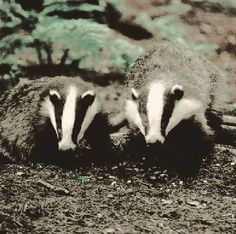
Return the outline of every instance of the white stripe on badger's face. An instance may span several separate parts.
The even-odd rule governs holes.
[[[79,144],[79,142],[83,137],[87,129],[92,122],[96,114],[98,113],[99,109],[99,103],[98,98],[95,97],[94,101],[93,101],[92,105],[89,106],[84,117],[84,119],[82,123],[80,131],[77,137],[77,144]],[[86,91],[81,97],[82,99],[89,95],[91,96],[95,96],[95,95],[94,91],[88,90],[90,91]]]
[[[49,96],[48,95],[45,99],[45,100],[42,104],[41,110],[42,110],[45,116],[48,116],[56,133],[58,139],[59,136],[58,135],[56,120],[55,113],[55,109],[53,104],[50,100]]]
[[[172,114],[166,129],[165,131],[166,135],[176,126],[182,121],[182,120],[187,119],[196,114],[202,108],[202,104],[200,101],[192,99],[188,99],[184,98],[179,101],[175,103],[175,106]]]
[[[164,138],[161,133],[161,121],[164,108],[164,96],[165,88],[163,84],[161,83],[154,83],[150,86],[147,101],[147,107],[146,105],[149,125],[149,131],[145,137],[147,143],[155,143],[158,141],[162,143],[164,142]]]
[[[77,91],[76,87],[72,86],[71,86],[68,91],[68,93],[65,102],[62,117],[62,138],[60,142],[59,143],[59,149],[64,151],[67,150],[71,149],[75,149],[76,145],[73,143],[72,138],[73,129],[75,121],[76,111]]]
[[[138,105],[135,101],[131,100],[127,100],[126,103],[125,110],[127,119],[135,124],[139,129],[144,136],[145,136],[145,129],[142,123],[142,120],[140,114],[138,110]]]

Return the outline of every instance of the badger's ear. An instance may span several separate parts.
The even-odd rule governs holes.
[[[51,89],[49,91],[49,95],[50,101],[54,104],[58,102],[61,98],[61,96],[58,91]]]
[[[81,95],[81,99],[89,105],[90,105],[94,102],[95,96],[96,96],[94,91],[93,90],[89,90],[85,92]]]
[[[178,85],[174,85],[171,89],[171,93],[173,96],[175,100],[179,100],[182,99],[183,95],[184,95],[184,91],[182,86]]]
[[[139,98],[139,94],[133,87],[131,90],[132,96],[132,100],[137,100]]]

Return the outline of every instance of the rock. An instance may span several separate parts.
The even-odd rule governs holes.
[[[211,32],[213,31],[211,26],[208,24],[202,23],[200,26],[200,31],[207,34],[213,33]]]
[[[108,194],[107,198],[108,197],[109,198],[113,198],[114,196],[112,194]]]
[[[163,199],[161,201],[163,205],[168,205],[173,203],[173,200],[169,200]]]
[[[228,42],[233,45],[236,45],[236,39],[234,35],[229,35],[227,38]]]
[[[116,232],[117,231],[113,228],[108,228],[104,230],[103,233],[106,234],[112,234]]]
[[[186,203],[192,206],[196,206],[195,207],[200,205],[200,202],[192,200],[187,200]]]

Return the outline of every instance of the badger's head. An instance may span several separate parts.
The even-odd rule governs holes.
[[[48,90],[41,107],[41,113],[49,119],[50,123],[54,130],[56,134],[58,140],[58,144],[59,150],[64,152],[73,151],[79,143],[83,137],[87,129],[93,120],[99,109],[98,100],[97,102],[96,96],[93,90],[82,90],[77,86],[72,84],[65,88],[52,88]]]
[[[160,81],[161,82],[153,82],[146,87],[141,88],[138,92],[133,88],[131,89],[132,97],[126,102],[126,112],[128,120],[132,123],[136,125],[144,136],[147,144],[160,143],[164,143],[165,139],[172,129],[174,129],[182,120],[190,118],[197,114],[202,107],[201,102],[193,98],[185,97],[184,87],[178,84],[170,85]]]

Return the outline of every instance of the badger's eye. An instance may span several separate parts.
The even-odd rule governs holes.
[[[171,90],[171,94],[172,94],[175,100],[179,100],[182,99],[183,95],[184,95],[184,91],[182,86],[178,85],[174,85]]]
[[[177,100],[183,99],[182,98],[184,94],[184,91],[182,90],[175,90],[174,94],[174,98]]]
[[[61,98],[60,94],[55,90],[50,90],[49,93],[49,97],[51,102],[54,104],[58,103]]]
[[[93,90],[90,90],[86,91],[86,92],[82,94],[81,98],[83,101],[84,102],[88,105],[91,105],[94,101],[96,95],[95,94]]]

